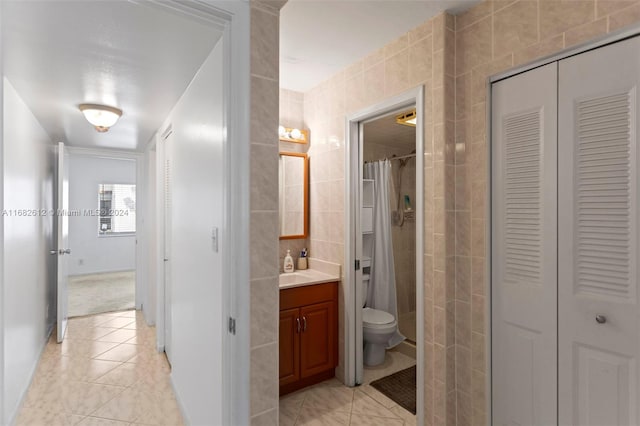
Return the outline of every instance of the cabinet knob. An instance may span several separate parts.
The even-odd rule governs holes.
[[[597,314],[595,318],[597,323],[602,324],[606,323],[607,319],[606,320],[606,316],[599,314]]]
[[[301,329],[301,327],[300,318],[298,317],[296,318],[297,328],[297,333],[300,333]]]

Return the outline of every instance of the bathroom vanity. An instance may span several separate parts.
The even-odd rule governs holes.
[[[282,274],[280,284],[279,360],[280,396],[333,377],[338,358],[338,277],[314,271],[309,270],[292,274]]]

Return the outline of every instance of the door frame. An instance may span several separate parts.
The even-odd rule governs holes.
[[[492,253],[493,244],[492,240],[493,224],[492,205],[494,198],[492,191],[492,172],[493,168],[492,159],[494,151],[492,121],[492,85],[497,82],[548,64],[562,60],[572,56],[622,41],[629,38],[640,36],[640,21],[622,29],[605,35],[600,36],[588,41],[543,57],[539,59],[488,77],[485,84],[487,101],[485,122],[487,127],[488,148],[486,154],[485,161],[488,166],[485,171],[487,198],[485,213],[488,219],[485,229],[486,240],[485,245],[485,251],[487,255],[485,261],[485,290],[487,295],[485,302],[485,321],[487,332],[487,339],[485,339],[486,367],[486,382],[485,386],[486,402],[487,424],[493,424],[493,382],[492,367],[493,363],[492,344],[492,292],[493,286]]]
[[[356,271],[354,267],[356,259],[356,243],[361,192],[360,157],[362,150],[362,141],[360,127],[362,123],[407,107],[415,106],[418,119],[416,125],[416,294],[416,317],[417,327],[416,331],[417,397],[417,425],[424,424],[424,330],[424,154],[424,104],[425,90],[423,85],[417,87],[363,109],[346,117],[345,176],[345,229],[344,292],[346,313],[344,326],[345,342],[345,381],[348,386],[354,386],[363,380],[357,373],[357,365],[362,363],[363,356],[362,343],[363,336],[362,325],[362,285],[356,285],[360,271]],[[357,196],[353,197],[352,189],[357,187]]]
[[[140,201],[147,195],[147,184],[144,173],[145,167],[143,159],[143,153],[113,149],[88,148],[69,146],[65,145],[65,148],[70,157],[70,162],[72,162],[74,157],[87,157],[130,161],[134,161],[136,165],[136,235],[135,260],[135,309],[140,310],[146,305],[149,295],[143,283],[147,281],[146,269],[143,261],[144,257],[144,244],[146,237],[144,230],[144,217],[147,215],[145,203]]]
[[[250,195],[250,136],[249,132],[250,116],[250,2],[230,2],[226,0],[206,0],[155,2],[130,0],[137,4],[156,8],[209,25],[220,30],[223,34],[218,43],[223,43],[224,133],[223,142],[224,159],[223,182],[224,213],[222,229],[230,231],[221,233],[220,243],[222,259],[222,282],[227,284],[222,287],[223,304],[218,325],[223,328],[222,357],[222,387],[228,391],[223,393],[222,416],[223,424],[250,424],[250,312],[248,308],[250,300],[249,271],[244,261],[244,255],[250,251],[249,217]],[[161,330],[164,322],[164,298],[159,290],[164,288],[163,276],[157,273],[155,313],[157,330]],[[150,144],[156,143],[156,159],[164,159],[163,144],[159,143],[162,133],[156,133]],[[157,331],[158,347],[164,346],[164,333]],[[158,242],[162,241],[162,232],[159,228],[164,222],[158,221],[156,225]],[[231,318],[235,320],[234,332],[230,331]],[[156,177],[161,176],[162,168],[156,168]],[[156,205],[164,200],[157,196]],[[164,265],[157,265],[158,270]]]

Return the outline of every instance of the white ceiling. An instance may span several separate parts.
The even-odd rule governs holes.
[[[364,124],[364,144],[372,144],[383,145],[395,150],[396,155],[402,155],[407,154],[414,150],[416,145],[416,134],[415,127],[397,124],[396,121],[396,116],[402,112],[396,114],[387,115],[373,121],[368,122]]]
[[[52,138],[76,146],[141,150],[163,122],[222,34],[203,22],[160,8],[124,1],[3,1],[3,15],[2,30],[5,75]],[[87,122],[77,108],[79,103],[99,103],[120,107],[124,112],[122,118],[109,132],[100,134]]]
[[[363,57],[443,11],[448,10],[455,13],[468,8],[480,0],[449,0],[443,1],[419,0],[289,0],[281,10],[280,31],[280,85],[284,88],[301,92],[306,92],[341,69]]]

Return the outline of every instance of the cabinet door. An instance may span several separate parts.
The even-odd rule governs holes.
[[[295,382],[300,379],[300,335],[299,331],[301,326],[300,309],[297,308],[280,311],[279,336],[279,370],[280,386]]]
[[[493,84],[492,91],[492,152],[493,158],[492,205],[492,343],[493,407],[494,425],[552,425],[557,423],[556,374],[557,356],[556,348],[557,328],[557,253],[556,249],[557,215],[557,146],[556,142],[557,104],[557,64],[553,63]]]
[[[640,262],[638,243],[640,224],[638,173],[639,155],[637,130],[640,107],[638,92],[640,81],[640,38],[633,38],[560,61],[559,83],[559,251],[559,420],[562,425],[637,425],[640,421],[640,344],[638,274],[637,269]]]
[[[301,336],[301,377],[304,378],[329,370],[335,367],[335,348],[336,327],[335,302],[325,302],[316,304],[301,308],[300,313],[303,326]]]

